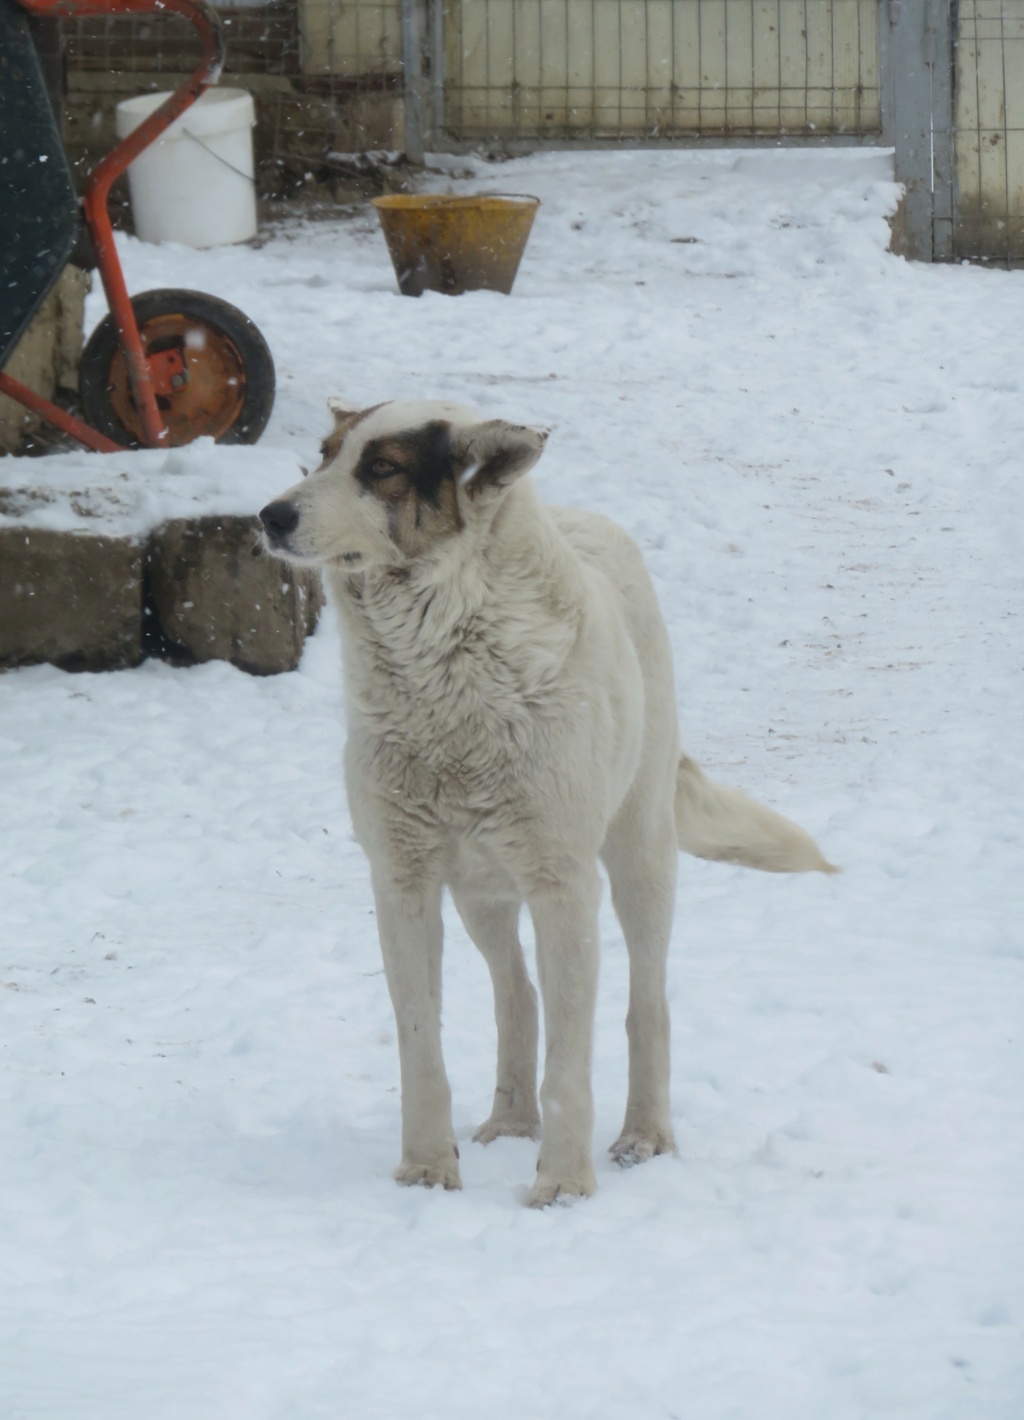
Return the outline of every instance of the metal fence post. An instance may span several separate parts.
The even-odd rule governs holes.
[[[429,102],[426,109],[429,114],[429,142],[432,151],[440,149],[444,141],[445,119],[445,0],[426,0],[428,13],[427,50],[429,73]]]
[[[933,259],[939,261],[952,260],[955,202],[954,113],[953,109],[955,48],[953,27],[956,8],[955,0],[928,0],[926,20],[926,57],[932,76],[933,188]]]
[[[423,162],[426,141],[430,127],[430,110],[425,98],[424,65],[428,30],[425,0],[402,0],[401,12],[402,23],[403,87],[404,115],[404,143],[406,155],[411,162],[419,164]]]
[[[951,0],[881,0],[880,53],[882,88],[883,140],[895,147],[895,177],[904,184],[905,254],[917,260],[947,260],[952,257],[954,203],[952,81],[953,54]]]

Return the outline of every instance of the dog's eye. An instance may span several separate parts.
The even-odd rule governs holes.
[[[398,465],[392,461],[383,457],[379,457],[373,461],[370,467],[370,473],[377,477],[386,477],[399,471]]]

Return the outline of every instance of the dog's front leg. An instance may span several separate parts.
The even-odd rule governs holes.
[[[440,884],[417,894],[403,893],[375,873],[374,885],[379,931],[386,976],[396,1019],[400,1058],[402,1119],[402,1160],[394,1175],[401,1184],[441,1185],[447,1189],[461,1189],[458,1156],[451,1119],[451,1096],[441,1050],[441,961],[443,937]]]
[[[529,1196],[529,1206],[542,1207],[561,1197],[590,1196],[596,1188],[592,1159],[593,1106],[591,1077],[593,1028],[598,974],[598,910],[600,887],[596,866],[572,869],[559,883],[528,894],[528,903],[535,927],[538,972],[543,1003],[546,1038],[545,1070],[541,1089],[542,1129],[537,1178]]]

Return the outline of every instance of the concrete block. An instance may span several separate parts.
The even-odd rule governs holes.
[[[306,636],[314,629],[324,599],[319,573],[292,568],[274,558],[252,555],[258,539],[258,524],[254,518],[214,516],[166,523],[152,534],[147,554],[147,572],[152,603],[163,635],[194,661],[226,660],[253,674],[271,674],[296,668]]]
[[[74,534],[13,526],[0,528],[0,667],[49,662],[71,671],[98,671],[134,666],[142,660],[142,547],[130,539]]]

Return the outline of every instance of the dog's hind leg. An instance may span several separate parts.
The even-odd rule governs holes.
[[[381,884],[379,871],[373,873],[380,939],[386,976],[396,1019],[400,1059],[402,1101],[402,1160],[394,1175],[398,1183],[461,1188],[458,1159],[451,1118],[451,1096],[441,1051],[441,960],[443,935],[440,885],[425,890],[415,911],[390,884]]]
[[[623,1167],[674,1150],[669,1098],[670,1030],[666,986],[666,963],[673,918],[678,851],[671,802],[655,821],[648,812],[632,813],[625,809],[610,829],[602,855],[609,877],[613,904],[624,932],[629,956],[630,990],[626,1024],[629,1052],[629,1081],[626,1111],[622,1132],[609,1151]]]
[[[493,983],[498,1040],[496,1085],[491,1114],[475,1133],[474,1140],[486,1144],[501,1136],[539,1138],[540,1118],[537,1097],[538,1010],[536,992],[528,976],[518,935],[519,903],[505,900],[495,901],[460,890],[452,890],[453,901],[471,939],[486,959]]]

